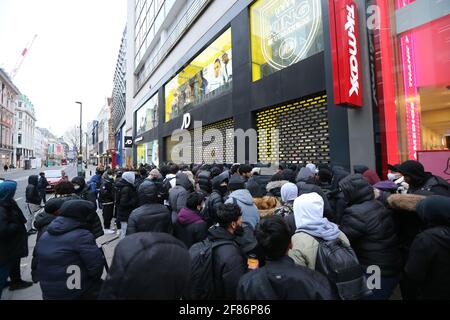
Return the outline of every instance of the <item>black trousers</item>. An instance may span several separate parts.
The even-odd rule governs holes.
[[[102,211],[104,226],[105,229],[110,229],[111,223],[112,217],[113,219],[114,207],[114,203],[110,203],[112,204],[103,204],[102,207]]]
[[[45,190],[41,191],[43,190],[39,191],[39,193],[44,204],[46,203],[46,192]]]
[[[9,275],[10,279],[12,284],[16,283],[20,283],[22,281],[21,276],[21,271],[20,266],[21,258],[17,258],[19,259],[17,260],[12,263]]]

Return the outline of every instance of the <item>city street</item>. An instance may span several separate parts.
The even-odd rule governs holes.
[[[69,177],[70,180],[77,175],[77,169],[76,165],[68,165],[68,166],[44,168],[39,169],[27,170],[19,169],[0,173],[0,178],[2,178],[16,181],[18,185],[15,198],[22,211],[26,214],[27,210],[25,198],[25,192],[28,182],[28,177],[31,175],[37,175],[41,172],[47,170],[64,170]],[[39,284],[35,284],[31,287],[23,290],[11,291],[7,288],[5,288],[2,294],[2,300],[42,300],[42,296]],[[29,253],[28,257],[21,260],[21,271],[22,279],[26,281],[31,281],[31,262],[33,250],[36,242],[36,235],[30,235],[28,243],[29,249]],[[118,241],[114,241],[102,247],[103,248],[109,265],[110,266],[115,246]],[[117,235],[113,234],[98,238],[97,242],[99,245],[116,237]],[[95,173],[95,167],[91,166],[86,171],[86,181]],[[47,200],[54,195],[52,194],[47,194]],[[98,210],[101,221],[101,210]],[[106,272],[104,272],[103,277],[106,277]]]

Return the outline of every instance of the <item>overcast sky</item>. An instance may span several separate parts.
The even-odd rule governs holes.
[[[48,128],[58,136],[62,135],[69,126],[79,125],[79,107],[74,101],[83,101],[83,118],[84,128],[88,121],[95,119],[107,96],[111,95],[115,67],[121,40],[126,21],[127,0],[0,0],[0,67],[9,72],[13,69],[23,49],[36,33],[38,36],[16,77],[14,82],[21,92],[27,95],[34,104],[38,119],[37,126]]]

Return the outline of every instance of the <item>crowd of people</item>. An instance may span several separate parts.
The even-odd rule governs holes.
[[[138,170],[99,168],[87,183],[83,177],[62,180],[55,188],[56,197],[48,200],[30,223],[14,201],[16,182],[7,180],[0,182],[0,294],[8,277],[20,270],[20,258],[28,256],[27,231],[34,227],[37,233],[37,242],[33,252],[32,279],[41,286],[43,299],[229,299],[388,300],[398,286],[404,300],[429,299],[450,299],[450,186],[448,182],[427,172],[419,162],[410,160],[390,167],[386,179],[380,179],[377,173],[365,166],[355,166],[353,175],[341,166],[317,165],[282,165],[274,175],[261,175],[261,168],[246,164],[179,165],[165,164],[158,167],[142,165]],[[116,233],[120,237],[110,268],[96,241],[101,235]],[[26,196],[30,212],[35,212],[43,202],[38,189],[39,177],[30,175]],[[80,276],[71,287],[67,285],[72,272]],[[102,221],[97,213],[98,208],[102,213]],[[106,266],[107,276],[102,277]]]

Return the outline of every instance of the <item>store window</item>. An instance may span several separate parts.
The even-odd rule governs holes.
[[[136,113],[137,135],[143,134],[143,133],[156,127],[158,124],[159,96],[157,92],[153,97],[146,102]]]
[[[137,145],[137,165],[144,164],[159,166],[159,147],[158,140],[154,140],[150,142]]]
[[[450,41],[450,15],[443,17],[398,35],[396,41],[396,63],[395,70],[400,70],[395,73],[396,83],[396,98],[399,147],[399,157],[401,161],[409,159],[417,159],[417,151],[424,150],[445,150],[450,149]],[[399,1],[398,7],[402,7],[405,1]]]
[[[167,122],[191,109],[196,105],[202,102],[217,96],[231,89],[232,79],[232,61],[231,38],[231,29],[228,29],[173,78],[165,87],[165,121]]]
[[[252,61],[252,80],[256,81],[322,51],[324,50],[321,5],[321,0],[258,0],[250,7],[251,37]]]

